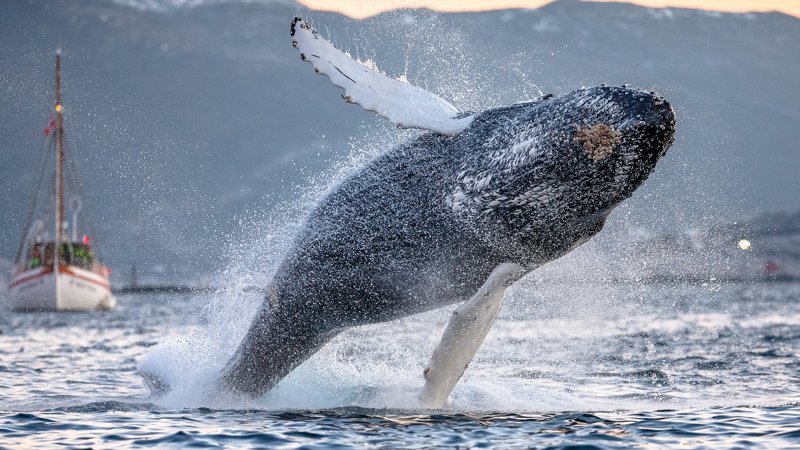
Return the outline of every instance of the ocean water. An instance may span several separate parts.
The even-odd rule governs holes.
[[[159,446],[163,447],[378,448],[536,448],[723,447],[800,448],[800,283],[662,285],[582,283],[542,284],[530,281],[511,289],[496,324],[443,411],[421,410],[415,398],[423,383],[422,370],[448,319],[450,307],[395,322],[362,327],[343,333],[263,398],[252,401],[210,398],[208,386],[240,337],[260,299],[260,294],[241,292],[187,295],[121,295],[117,310],[103,313],[13,313],[0,308],[0,448]],[[136,371],[139,366],[158,367],[176,388],[163,398],[151,398]]]

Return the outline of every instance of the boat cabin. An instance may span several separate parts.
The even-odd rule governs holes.
[[[95,271],[96,260],[90,245],[81,242],[75,243],[60,243],[60,258],[59,263],[75,266],[83,269]],[[43,265],[51,268],[54,263],[53,257],[55,245],[54,241],[44,243],[36,243],[32,245],[28,254],[24,267],[28,270],[37,268]]]

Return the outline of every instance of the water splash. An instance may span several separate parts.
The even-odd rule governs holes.
[[[673,375],[668,364],[659,361],[658,338],[667,332],[658,327],[680,327],[684,316],[660,322],[640,313],[668,298],[677,305],[681,300],[673,291],[653,293],[652,289],[638,282],[653,272],[646,264],[630,264],[642,238],[650,237],[642,218],[624,206],[611,217],[610,231],[564,258],[535,271],[514,289],[501,317],[473,365],[452,395],[450,407],[460,410],[525,410],[610,409],[634,406],[640,408],[683,404],[663,381]],[[376,155],[419,132],[396,130],[372,117],[355,132],[346,158],[332,162],[330,169],[309,178],[308,182],[290,187],[295,194],[294,201],[280,203],[268,212],[254,212],[240,218],[240,233],[229,238],[228,265],[216,279],[221,291],[197,313],[204,317],[204,324],[187,330],[158,346],[144,358],[138,368],[158,374],[174,389],[157,402],[171,406],[253,407],[267,409],[313,409],[356,405],[375,408],[415,409],[417,391],[422,385],[422,369],[439,338],[449,312],[447,308],[395,322],[348,330],[295,370],[262,399],[244,402],[213,397],[216,378],[237,347],[261,302],[261,296],[248,293],[251,288],[264,288],[288,249],[305,213],[326,193]],[[439,23],[437,16],[416,16],[405,11],[397,12],[397,32],[411,37],[408,45],[423,53],[443,52],[447,55],[437,67],[418,67],[408,60],[403,74],[415,83],[415,77],[465,110],[475,110],[528,98],[531,92],[541,92],[539,85],[521,65],[524,55],[508,62],[508,67],[483,68],[470,58],[470,44],[458,33]],[[618,389],[618,383],[643,377],[654,382],[648,390],[637,384],[629,389]],[[586,382],[587,374],[606,365],[600,381]],[[598,284],[622,280],[634,281],[629,285]],[[630,337],[625,330],[637,330],[643,338]],[[501,90],[492,79],[504,80]],[[719,395],[708,401],[719,405]],[[612,248],[618,258],[608,259]],[[647,328],[648,320],[660,325]],[[562,326],[580,327],[566,331]],[[657,312],[671,311],[672,305]],[[693,396],[693,402],[706,401]]]

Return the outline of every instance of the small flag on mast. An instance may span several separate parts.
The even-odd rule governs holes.
[[[55,118],[51,118],[48,124],[44,129],[44,134],[45,136],[49,136],[50,132],[52,132],[55,126]]]

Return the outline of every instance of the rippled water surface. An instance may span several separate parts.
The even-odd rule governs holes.
[[[370,446],[392,448],[468,447],[562,447],[585,444],[600,447],[800,447],[800,284],[707,284],[692,286],[602,285],[541,285],[531,282],[511,290],[496,325],[451,397],[447,410],[427,411],[417,408],[415,397],[422,384],[422,370],[445,325],[450,310],[433,311],[398,322],[362,327],[342,334],[260,400],[247,403],[208,398],[204,384],[229,357],[230,343],[217,346],[219,340],[236,342],[259,300],[258,294],[148,295],[121,296],[117,311],[91,314],[13,313],[0,308],[0,447],[44,447],[59,444],[81,447],[151,446],[344,448]],[[176,390],[162,399],[152,399],[135,371],[143,361],[171,371]]]

